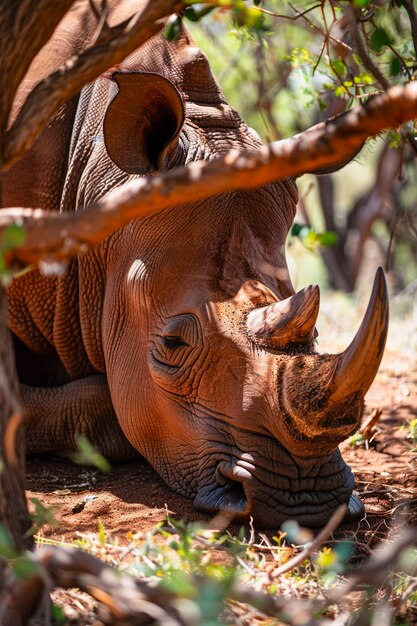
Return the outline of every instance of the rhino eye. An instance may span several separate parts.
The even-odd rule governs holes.
[[[161,334],[164,343],[167,348],[174,349],[178,347],[187,347],[196,345],[198,338],[198,327],[196,319],[192,314],[183,314],[171,318],[165,326]]]
[[[165,368],[169,368],[171,373],[173,368],[178,369],[185,365],[190,354],[199,342],[199,327],[197,319],[192,314],[182,314],[169,319],[161,332],[156,334],[153,339],[150,352],[151,360],[158,369]]]
[[[163,340],[165,347],[171,350],[175,350],[177,348],[185,346],[186,346],[190,345],[180,337],[178,336],[165,336],[164,335]]]

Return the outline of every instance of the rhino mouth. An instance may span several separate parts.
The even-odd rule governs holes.
[[[302,525],[312,528],[320,527],[324,525],[338,506],[343,503],[348,504],[344,522],[352,522],[364,516],[364,507],[358,496],[353,493],[354,480],[350,469],[341,457],[335,460],[339,468],[337,481],[327,489],[324,475],[320,481],[320,473],[315,478],[300,480],[298,490],[293,484],[289,484],[288,477],[282,476],[274,476],[274,488],[263,483],[256,466],[245,461],[233,459],[228,461],[220,460],[212,474],[211,480],[198,489],[193,505],[203,512],[214,513],[225,511],[234,514],[234,518],[239,521],[252,517],[256,526],[266,528],[278,528],[285,520],[293,519]],[[315,487],[314,482],[319,483]]]

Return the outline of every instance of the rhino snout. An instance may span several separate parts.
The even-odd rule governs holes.
[[[258,527],[277,528],[287,519],[295,519],[302,525],[310,527],[319,527],[325,524],[339,504],[345,503],[347,507],[345,521],[350,521],[363,517],[364,507],[359,498],[353,492],[353,476],[349,468],[337,452],[330,460],[320,459],[304,461],[299,468],[299,478],[289,482],[287,476],[279,474],[264,476],[263,470],[256,465],[240,459],[221,460],[213,470],[212,479],[199,488],[194,501],[194,506],[201,511],[214,514],[220,511],[232,513],[237,521],[251,517]],[[328,474],[330,467],[335,473]]]

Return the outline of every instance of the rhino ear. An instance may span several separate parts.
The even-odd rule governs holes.
[[[167,79],[160,75],[151,73],[117,73],[112,76],[120,89],[107,109],[103,125],[104,140],[108,154],[117,166],[130,174],[145,174],[158,168],[164,156],[178,145],[178,137],[184,121],[185,115],[184,103],[181,95],[175,86]]]

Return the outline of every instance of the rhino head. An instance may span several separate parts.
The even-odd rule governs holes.
[[[111,396],[118,420],[128,440],[149,460],[167,484],[180,494],[193,499],[197,508],[212,512],[225,509],[241,517],[251,516],[259,527],[277,527],[288,517],[310,527],[323,525],[339,503],[349,503],[351,516],[364,512],[359,500],[352,495],[353,477],[336,446],[358,429],[364,406],[364,396],[375,375],[383,352],[387,326],[387,299],[383,271],[378,271],[366,316],[354,340],[341,355],[316,354],[315,346],[315,324],[319,307],[319,288],[313,285],[293,294],[282,249],[287,229],[270,227],[282,209],[282,187],[273,186],[247,194],[236,194],[194,206],[192,212],[179,208],[130,227],[129,238],[120,237],[120,245],[132,251],[127,256],[116,248],[118,260],[111,268],[103,311],[103,350]],[[154,248],[164,251],[159,258]]]

